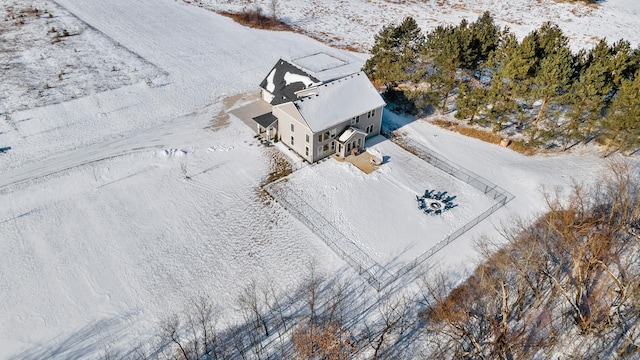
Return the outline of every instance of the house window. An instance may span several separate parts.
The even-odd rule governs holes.
[[[291,136],[290,142],[293,147],[294,144],[294,138],[295,137]]]
[[[329,144],[324,144],[322,148],[322,152],[326,152],[329,151]]]
[[[294,131],[294,126],[293,122],[290,126],[292,134]]]
[[[310,139],[310,138],[309,134],[306,134],[306,139],[305,137],[306,143],[309,143]]]
[[[305,155],[308,156],[309,156],[309,148],[307,145],[305,148]]]
[[[374,128],[374,125],[370,125],[364,130],[368,133],[372,133]]]
[[[335,151],[335,142],[331,142],[330,145],[330,147],[331,151]]]
[[[375,110],[374,108],[371,112],[371,115],[372,117],[375,116]]]
[[[355,116],[357,117],[353,117],[351,120],[351,125],[355,125],[355,124],[359,123],[360,117],[361,116]]]
[[[332,138],[335,138],[336,134],[336,130],[335,128],[331,130],[318,135],[318,141],[321,142],[326,141]]]

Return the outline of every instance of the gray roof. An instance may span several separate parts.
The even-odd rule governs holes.
[[[277,118],[271,113],[273,112],[269,112],[258,116],[253,118],[254,121],[260,125],[265,129],[274,124],[277,120]]]
[[[280,59],[261,83],[260,87],[268,91],[275,96],[271,102],[272,106],[294,100],[298,97],[294,93],[320,83],[320,81],[300,68],[295,66],[284,60]]]
[[[384,106],[385,103],[371,82],[363,72],[358,72],[321,85],[317,86],[317,93],[297,99],[294,103],[309,127],[314,133],[319,132],[343,122],[348,119],[366,113],[370,110]]]

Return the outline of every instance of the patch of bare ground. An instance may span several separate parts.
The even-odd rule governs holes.
[[[229,125],[230,121],[230,116],[227,112],[221,111],[211,120],[209,124],[206,128],[215,132]]]
[[[218,13],[223,16],[230,18],[241,25],[253,28],[278,31],[287,31],[299,33],[319,41],[322,42],[328,42],[329,45],[333,47],[349,51],[358,52],[362,52],[366,51],[365,46],[358,44],[339,44],[343,39],[336,37],[332,38],[328,38],[305,31],[298,27],[293,26],[274,18],[266,16],[259,10],[249,10],[238,13],[219,11]]]
[[[232,19],[239,24],[253,28],[278,31],[295,31],[295,29],[289,25],[273,17],[269,17],[263,14],[261,10],[248,10],[238,13],[226,12],[224,11],[218,13]]]
[[[265,154],[269,161],[269,172],[267,176],[264,180],[261,185],[265,185],[285,177],[293,172],[293,166],[291,162],[288,157],[275,147],[271,146],[265,148]]]
[[[567,3],[579,5],[585,9],[595,9],[598,7],[598,3],[596,2],[585,0],[555,0],[555,2],[560,3]]]
[[[490,143],[499,145],[504,139],[499,135],[489,131],[468,126],[448,120],[437,118],[429,121],[433,124],[448,130],[457,132],[463,135],[481,140]],[[521,154],[529,156],[542,152],[542,150],[528,145],[522,142],[515,140],[509,140],[508,144],[506,147]]]

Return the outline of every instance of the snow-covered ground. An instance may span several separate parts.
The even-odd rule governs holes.
[[[387,162],[374,172],[367,175],[347,162],[325,161],[296,171],[284,181],[279,182],[270,187],[270,192],[298,208],[306,218],[330,222],[345,239],[335,239],[336,241],[351,242],[356,244],[354,257],[364,256],[367,263],[377,263],[393,274],[401,267],[428,250],[445,237],[460,228],[496,203],[477,189],[447,174],[380,136],[369,141],[378,143],[372,146],[386,156]],[[428,215],[419,210],[416,196],[422,196],[427,189],[437,192],[447,191],[449,196],[456,196],[454,202],[457,206],[438,215]],[[345,252],[353,249],[346,244]]]
[[[8,0],[0,8],[0,37],[0,46],[2,70],[2,81],[0,81],[0,116],[16,111],[71,100],[92,93],[113,89],[143,81],[151,82],[163,74],[151,64],[76,18],[63,8],[54,3],[43,0],[24,1]]]
[[[299,283],[309,262],[315,260],[327,273],[352,272],[351,268],[284,208],[265,198],[258,187],[271,173],[275,148],[260,147],[250,128],[226,111],[242,104],[234,95],[253,91],[279,58],[294,59],[325,52],[347,61],[363,63],[365,56],[336,50],[299,34],[248,29],[210,11],[171,0],[108,1],[60,0],[56,3],[89,27],[94,35],[76,44],[97,50],[85,53],[84,63],[98,65],[102,54],[121,49],[163,75],[148,83],[129,67],[121,71],[134,82],[118,84],[118,89],[96,92],[71,100],[14,112],[0,121],[0,148],[11,147],[0,156],[0,358],[30,359],[99,357],[105,346],[132,347],[154,335],[158,319],[183,309],[193,295],[211,294],[229,317],[233,317],[232,305],[241,288],[251,280],[272,280],[283,292]],[[421,178],[421,168],[409,166],[401,150],[383,141],[377,145],[391,160],[369,177],[333,160],[302,168],[291,177],[291,187],[310,188],[309,203],[324,203],[316,208],[349,234],[362,234],[360,240],[382,262],[401,254],[427,230],[429,221],[447,221],[446,217],[431,219],[417,212],[414,196],[432,186],[459,193],[460,208],[452,209],[451,216],[473,201],[463,201],[463,197],[474,193],[445,177]],[[568,187],[573,179],[590,180],[605,163],[591,154],[524,157],[509,150],[443,130],[422,121],[407,121],[400,131],[460,165],[487,178],[514,194],[516,199],[428,260],[430,265],[466,269],[476,256],[472,244],[482,233],[496,235],[495,228],[515,214],[528,217],[544,209],[541,187]],[[389,229],[379,234],[364,227],[367,219],[351,217],[356,210],[345,205],[350,196],[374,217],[384,216],[382,202],[394,201],[394,210],[406,205],[408,210],[389,216],[413,216],[412,228],[389,222]],[[311,23],[322,19],[350,43],[357,43],[377,32],[376,27],[354,29],[335,25],[334,19],[339,8],[326,3],[328,11],[305,15]],[[375,2],[347,3],[376,23],[401,13],[368,10],[371,3],[417,13],[422,3],[398,4]],[[613,27],[603,11],[615,11],[623,2],[610,0],[602,5],[602,21],[592,26]],[[399,234],[406,243],[395,248],[381,247],[391,233]],[[619,30],[631,32],[638,18],[627,11]],[[452,4],[449,10],[452,21],[468,13]],[[638,33],[621,36],[637,42]],[[94,77],[90,86],[96,90],[100,77]],[[402,121],[390,114],[384,120]],[[577,25],[586,15],[571,20]]]
[[[600,2],[597,6],[586,6],[580,2],[573,3],[554,0],[520,0],[516,1],[490,0],[461,1],[457,0],[400,0],[396,1],[380,0],[312,0],[308,1],[288,0],[276,0],[276,15],[283,21],[325,42],[338,46],[348,47],[366,51],[373,45],[373,36],[385,25],[391,22],[399,23],[406,16],[413,16],[424,31],[428,31],[439,25],[452,24],[456,25],[463,19],[474,22],[484,11],[490,11],[500,26],[508,26],[517,36],[522,37],[546,22],[550,21],[558,24],[569,38],[571,45],[575,50],[595,45],[599,39],[606,39],[611,42],[621,39],[629,40],[636,47],[640,42],[637,30],[640,26],[640,2],[633,0],[608,0]],[[263,13],[272,14],[274,0],[241,1],[219,0],[182,0],[188,3],[194,3],[212,10],[236,12],[260,8]]]

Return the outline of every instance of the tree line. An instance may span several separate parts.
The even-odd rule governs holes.
[[[456,118],[521,140],[530,145],[565,150],[576,145],[596,141],[604,147],[605,156],[617,151],[629,154],[636,152],[640,146],[640,47],[634,49],[628,41],[620,40],[610,45],[603,39],[590,49],[573,52],[569,46],[569,40],[559,27],[552,23],[546,23],[520,40],[507,28],[497,27],[490,13],[486,12],[473,22],[463,21],[457,25],[442,25],[424,34],[413,18],[407,16],[402,23],[387,25],[376,35],[370,58],[363,69],[376,84],[385,89],[384,94],[387,100],[405,111],[420,111],[431,107],[445,113],[454,110]]]
[[[158,323],[155,331],[157,335],[142,343],[129,349],[117,349],[115,345],[106,347],[101,355],[101,360],[150,360],[285,359],[322,359],[331,360],[405,358],[412,352],[406,349],[419,331],[420,317],[414,301],[408,296],[391,292],[377,292],[362,278],[329,277],[318,271],[314,262],[304,270],[307,276],[298,288],[281,290],[272,283],[249,281],[229,307],[218,306],[214,297],[204,295],[191,299],[183,310],[169,315]]]
[[[443,281],[431,283],[427,292],[429,307],[424,313],[435,357],[469,359],[487,358],[498,359],[535,358],[637,358],[640,354],[640,186],[637,180],[638,168],[626,163],[614,163],[604,177],[593,187],[576,184],[567,200],[548,195],[549,211],[532,224],[520,223],[505,230],[506,247],[502,241],[498,246],[488,241],[481,242],[479,246],[485,260],[463,284],[451,290]]]

